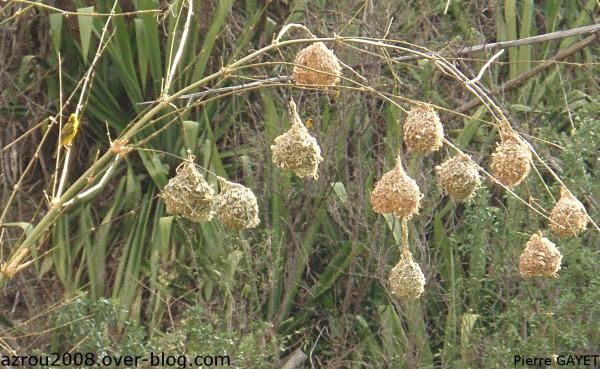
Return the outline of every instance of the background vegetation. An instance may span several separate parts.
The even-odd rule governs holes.
[[[531,233],[548,227],[545,219],[489,181],[471,202],[459,205],[439,192],[433,169],[451,154],[446,148],[427,158],[405,155],[407,170],[426,194],[421,214],[410,223],[410,245],[427,278],[426,292],[419,301],[396,302],[387,291],[387,274],[399,258],[396,229],[371,211],[368,198],[373,182],[389,169],[400,146],[404,112],[378,96],[342,88],[337,91],[304,90],[284,82],[229,93],[206,94],[199,100],[179,100],[131,140],[140,144],[117,168],[100,193],[63,211],[30,253],[33,262],[3,286],[0,295],[0,352],[26,354],[67,350],[130,354],[158,351],[192,354],[229,354],[236,368],[279,368],[297,348],[308,356],[304,368],[505,368],[512,364],[512,354],[541,355],[600,352],[600,286],[598,233],[592,228],[578,238],[554,240],[564,256],[560,278],[523,280],[518,274],[517,259]],[[196,0],[186,48],[174,76],[173,92],[270,43],[285,23],[302,23],[318,36],[359,36],[406,41],[441,53],[472,78],[494,52],[455,54],[465,46],[522,38],[597,23],[599,15],[598,1],[527,0],[481,1],[268,1]],[[48,117],[62,113],[65,122],[82,92],[80,82],[93,61],[113,1],[16,1],[0,4],[0,91],[1,201],[0,258],[3,262],[47,211],[54,178],[57,128]],[[597,41],[533,74],[531,70],[588,36],[584,35],[511,48],[486,71],[482,81],[514,125],[597,219],[600,198],[599,50]],[[183,32],[188,1],[119,1],[111,25],[84,100],[81,132],[73,145],[69,178],[71,182],[88,169],[119,135],[157,99]],[[391,51],[387,63],[380,49],[359,46],[362,51],[334,42],[329,44],[343,62],[367,78],[364,82],[346,68],[344,76],[394,95],[406,110],[412,101],[426,101],[447,109],[441,113],[447,137],[486,168],[499,132],[485,108],[465,106],[474,96],[425,59],[394,63]],[[253,231],[231,232],[215,221],[199,225],[167,215],[158,194],[186,154],[189,148],[203,168],[252,188],[259,198],[261,225]],[[293,96],[325,156],[318,181],[302,181],[271,166],[269,144],[289,126],[286,103]],[[292,58],[303,45],[298,43],[263,55],[250,67],[208,85],[217,88],[289,74]],[[516,193],[542,212],[551,208],[560,187],[540,164]],[[288,38],[305,38],[307,34],[293,30]]]

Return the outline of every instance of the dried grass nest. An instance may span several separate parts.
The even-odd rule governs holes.
[[[401,219],[409,219],[418,212],[423,195],[415,181],[407,175],[402,166],[400,157],[398,157],[395,167],[391,170],[383,175],[381,179],[376,183],[370,197],[373,210],[378,213],[392,213],[397,217]]]
[[[260,223],[257,199],[252,190],[240,184],[220,179],[221,191],[216,198],[216,214],[218,218],[227,228],[234,229],[246,229],[255,228]]]
[[[443,144],[444,133],[442,124],[437,113],[430,104],[420,104],[411,108],[403,127],[404,141],[409,151],[425,155],[432,153],[440,149]]]
[[[287,132],[275,138],[274,143],[271,147],[272,155],[272,162],[278,167],[284,170],[291,171],[301,178],[308,178],[318,179],[318,166],[323,160],[320,148],[315,137],[312,136],[302,122],[297,112],[295,103],[290,101],[289,107],[292,126]]]
[[[479,174],[478,166],[472,160],[468,155],[459,155],[445,161],[445,162],[435,168],[438,176],[438,181],[442,189],[452,197],[456,201],[462,201],[472,197],[481,184],[481,178]]]
[[[577,198],[573,196],[567,188],[561,186],[561,197],[552,210],[550,216],[551,221],[550,228],[553,234],[560,237],[572,236],[576,235],[585,229],[588,222],[588,216],[584,206]]]
[[[294,61],[295,65],[292,72],[292,78],[298,85],[319,86],[334,86],[340,82],[341,67],[338,59],[333,52],[322,42],[316,42],[300,50],[297,54]]]
[[[176,176],[170,179],[161,192],[161,196],[165,203],[167,213],[169,214],[182,216],[192,221],[197,222],[210,221],[214,214],[214,204],[215,198],[213,190],[196,168],[192,159],[185,162],[180,165],[177,170]]]
[[[550,240],[542,236],[541,232],[532,235],[519,259],[519,269],[521,276],[527,278],[536,276],[553,277],[557,277],[561,262],[562,256],[560,252]]]
[[[424,287],[426,281],[421,269],[417,263],[413,259],[411,253],[403,253],[399,261],[393,268],[389,276],[389,283],[392,294],[398,298],[407,300],[419,298],[424,291]]]
[[[532,156],[529,146],[514,132],[505,128],[501,128],[501,142],[497,147],[495,151],[492,155],[492,161],[491,166],[494,177],[508,188],[512,188],[520,184],[528,175],[530,171],[530,164]]]

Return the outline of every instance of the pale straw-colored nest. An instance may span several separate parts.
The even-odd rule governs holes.
[[[177,173],[175,177],[171,178],[162,190],[161,196],[165,203],[167,214],[179,215],[196,222],[210,221],[214,214],[214,191],[198,171],[192,161],[186,161],[177,169]]]
[[[290,117],[292,124],[291,128],[285,133],[275,138],[274,143],[271,147],[272,155],[272,162],[279,168],[292,172],[301,178],[308,178],[318,179],[318,166],[323,160],[320,148],[315,137],[311,136],[307,129],[302,122],[296,110],[295,104],[292,100],[290,103]]]
[[[557,277],[561,262],[562,256],[560,252],[550,240],[542,236],[541,232],[532,235],[519,259],[519,269],[521,276],[527,278],[536,276],[553,277]]]
[[[478,168],[469,156],[465,155],[459,155],[445,161],[444,163],[436,167],[436,171],[438,176],[438,181],[442,189],[452,197],[456,201],[463,201],[473,196],[476,190],[480,187],[481,181]]]
[[[444,133],[442,124],[437,113],[431,105],[427,104],[422,104],[412,107],[403,126],[404,141],[409,151],[425,155],[439,150],[443,144]]]
[[[295,66],[293,67],[292,78],[298,85],[319,86],[334,86],[340,82],[341,67],[338,59],[332,51],[322,42],[315,42],[298,52],[294,61]]]
[[[502,141],[497,147],[495,151],[492,155],[492,173],[497,180],[508,188],[512,188],[520,184],[528,175],[531,169],[530,164],[532,158],[532,154],[528,145],[512,131],[502,129]]]
[[[391,271],[389,278],[390,289],[393,295],[398,298],[407,300],[419,298],[424,291],[425,282],[426,282],[424,275],[420,267],[413,259],[410,253],[406,254],[403,253],[401,258]]]
[[[373,210],[378,213],[392,213],[397,217],[401,219],[409,219],[418,212],[423,195],[415,181],[407,175],[402,166],[400,157],[398,157],[396,165],[393,169],[383,175],[381,179],[376,183],[370,197]]]
[[[221,187],[221,191],[216,198],[216,213],[218,218],[227,228],[234,229],[244,229],[255,228],[260,223],[257,199],[254,193],[248,188],[240,184],[220,179]]]
[[[588,222],[588,216],[584,206],[578,199],[573,196],[567,188],[563,187],[561,189],[561,197],[552,210],[550,216],[550,228],[553,234],[560,237],[572,236],[576,235],[585,229]]]

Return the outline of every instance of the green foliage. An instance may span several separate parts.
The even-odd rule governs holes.
[[[163,333],[154,336],[151,340],[147,340],[147,330],[136,320],[119,320],[122,313],[117,305],[106,299],[90,299],[84,296],[68,301],[52,315],[56,318],[54,322],[58,328],[54,335],[51,345],[37,350],[37,354],[48,352],[67,352],[71,350],[82,353],[94,352],[100,360],[103,355],[150,357],[150,353],[156,354],[162,352],[172,355],[185,355],[189,357],[225,355],[229,356],[231,365],[246,368],[257,368],[264,367],[273,361],[271,349],[275,343],[268,333],[270,325],[261,321],[254,321],[244,330],[228,328],[222,318],[209,313],[200,307],[189,308],[182,314],[176,326]]]

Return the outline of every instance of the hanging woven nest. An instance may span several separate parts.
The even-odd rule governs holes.
[[[231,182],[220,178],[221,187],[221,191],[216,198],[216,213],[218,218],[227,228],[234,229],[244,229],[255,228],[260,223],[257,199],[253,192],[248,188],[240,184]]]
[[[418,214],[423,196],[415,180],[409,177],[402,167],[402,162],[399,155],[398,157],[395,168],[384,174],[376,184],[371,193],[371,203],[374,212],[381,213],[392,213],[397,217],[401,219],[410,219],[413,215]]]
[[[512,188],[520,184],[528,175],[530,171],[530,164],[532,155],[528,145],[513,131],[503,127],[501,130],[501,138],[502,142],[498,145],[495,151],[492,155],[492,162],[491,166],[494,177],[508,188]]]
[[[446,192],[456,201],[463,201],[473,196],[476,190],[480,187],[481,181],[478,168],[469,156],[465,155],[459,155],[445,161],[444,163],[436,167],[436,171],[438,176],[438,181],[442,189]]]
[[[370,197],[373,210],[378,213],[392,213],[397,217],[401,219],[409,219],[418,212],[423,195],[415,181],[407,175],[402,166],[400,157],[398,157],[396,165],[393,169],[383,175],[381,179],[376,183]]]
[[[169,214],[182,216],[196,222],[210,221],[214,214],[214,191],[198,171],[192,159],[185,162],[178,167],[176,176],[170,179],[163,189],[161,195],[165,203],[167,213]]]
[[[340,82],[341,67],[338,59],[332,51],[322,42],[316,42],[299,51],[294,60],[294,66],[292,74],[292,78],[298,85],[319,86],[334,86]]]
[[[409,112],[403,127],[404,135],[404,141],[409,151],[425,155],[432,153],[440,149],[443,144],[444,133],[442,124],[437,113],[431,105],[427,104],[421,104],[413,107]]]
[[[309,177],[314,179],[318,179],[318,165],[323,161],[320,148],[315,137],[311,136],[307,129],[302,122],[296,110],[296,106],[294,102],[290,101],[289,108],[292,125],[290,129],[285,133],[275,138],[274,143],[271,147],[272,155],[272,162],[278,167],[284,170],[291,171],[301,178]]]
[[[426,280],[419,265],[414,261],[410,253],[403,253],[401,258],[391,271],[389,278],[390,289],[393,295],[398,298],[407,300],[419,298],[424,291],[424,288]]]
[[[519,259],[519,269],[521,276],[526,278],[536,276],[553,277],[557,277],[562,258],[562,255],[552,242],[546,238],[542,236],[541,231],[536,234],[533,234],[527,243],[525,248]]]
[[[573,196],[567,188],[561,186],[561,197],[552,210],[550,216],[551,221],[550,228],[553,234],[560,237],[572,236],[576,235],[585,229],[588,221],[588,216],[584,206],[578,199]]]

